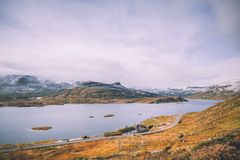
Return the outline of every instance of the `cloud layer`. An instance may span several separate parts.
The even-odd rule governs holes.
[[[157,1],[159,0],[121,1],[110,0],[96,1],[59,0],[43,1],[32,0],[24,1],[4,1],[0,1],[0,74],[31,74],[57,80],[91,80],[107,82],[122,81],[126,86],[155,87],[163,88],[167,87],[194,84],[206,84],[215,81],[222,81],[240,78],[240,17],[238,13],[240,6],[240,1],[236,0],[209,0]]]

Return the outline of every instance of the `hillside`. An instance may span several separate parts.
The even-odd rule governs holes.
[[[188,98],[197,99],[225,99],[238,96],[240,95],[240,81],[237,81],[233,82],[226,82],[221,84],[209,86],[205,88],[205,90],[200,91],[193,94],[189,96],[188,97]]]
[[[192,99],[208,99],[217,100],[221,100],[233,97],[235,97],[240,95],[240,91],[236,92],[227,90],[219,91],[209,90],[204,92],[200,92],[190,95],[191,96],[187,96],[187,98]]]
[[[177,97],[164,97],[158,94],[148,92],[140,90],[135,90],[127,88],[121,85],[119,82],[111,84],[107,84],[98,82],[85,82],[87,83],[82,83],[80,87],[68,90],[63,90],[59,92],[55,95],[51,97],[47,98],[47,100],[55,99],[60,101],[62,100],[67,103],[131,103],[135,102],[144,103],[144,102],[149,103],[172,102],[177,101],[184,101],[184,99]]]
[[[118,82],[110,84],[92,81],[84,82],[79,81],[68,83],[70,82],[56,82],[42,79],[38,77],[29,75],[6,75],[4,76],[0,76],[0,106],[8,105],[11,106],[41,106],[51,104],[80,103],[150,103],[173,102],[185,101],[181,98],[178,97],[184,97],[192,99],[226,99],[240,95],[240,81],[224,82],[217,84],[206,86],[191,86],[180,88],[156,89],[140,89],[126,88]]]
[[[53,81],[47,80],[42,79],[38,77],[29,75],[3,75],[5,76],[0,76],[0,101],[7,101],[15,99],[25,99],[35,97],[39,97],[48,95],[56,92],[62,89],[73,88],[73,85],[69,83],[63,82],[58,83]]]
[[[158,89],[142,89],[148,92],[160,94],[166,96],[177,96],[184,97],[192,99],[210,99],[221,100],[233,97],[240,95],[240,81],[238,80],[236,81],[223,82],[216,84],[214,84],[206,86],[187,86],[182,88],[178,88]]]
[[[74,88],[68,89],[63,89],[39,98],[32,97],[27,99],[16,99],[4,101],[2,102],[2,106],[40,106],[54,104],[60,104],[73,103],[77,104],[81,103],[85,103],[89,104],[94,103],[151,103],[174,102],[181,102],[186,100],[180,97],[166,96],[161,96],[160,94],[147,92],[145,91],[127,88],[122,85],[118,82],[110,84],[103,83],[99,82],[95,82],[89,81],[91,82],[79,82]]]
[[[92,159],[141,159],[139,160],[147,159],[151,160],[160,159],[195,159],[193,160],[217,159],[221,160],[226,159],[239,159],[240,155],[240,97],[236,97],[220,103],[201,112],[189,113],[183,116],[180,123],[175,127],[163,132],[150,135],[140,136],[132,136],[124,138],[109,140],[103,140],[92,142],[85,142],[76,144],[32,150],[3,154],[1,156],[7,159],[7,157],[23,159],[57,159],[61,160],[72,159],[76,160],[89,158]],[[142,123],[154,123],[154,119],[152,119]],[[162,117],[155,117],[155,119],[166,119]],[[165,117],[168,119],[171,117]]]

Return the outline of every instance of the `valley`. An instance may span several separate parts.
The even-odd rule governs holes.
[[[0,101],[2,116],[6,117],[0,124],[6,131],[16,129],[16,133],[20,135],[26,135],[25,143],[21,143],[9,144],[5,143],[0,146],[0,151],[9,151],[0,153],[0,159],[44,159],[48,160],[55,159],[63,160],[68,159],[74,160],[85,159],[150,159],[194,159],[219,159],[219,157],[224,157],[224,159],[235,159],[240,156],[240,150],[239,146],[240,140],[240,112],[239,81],[223,84],[204,86],[200,87],[196,86],[181,88],[175,88],[163,90],[159,89],[146,89],[128,88],[124,86],[119,82],[109,84],[95,81],[69,83],[65,82],[54,82],[27,75],[12,75],[0,78]],[[9,112],[16,115],[26,115],[16,119],[16,121],[26,121],[22,127],[11,128],[11,126],[3,127],[9,121],[8,117]],[[9,137],[9,142],[18,141],[20,137]],[[46,125],[36,125],[40,123],[32,118],[37,114],[41,123]],[[68,116],[69,122],[59,122],[59,118],[63,119]],[[43,139],[54,133],[57,136],[50,139]],[[32,133],[26,130],[32,127],[35,130],[40,130]],[[71,128],[75,131],[70,133],[65,131],[65,128]],[[35,134],[39,134],[39,139],[31,143],[27,141],[33,141],[36,136]],[[1,138],[7,141],[8,134],[3,134]],[[80,138],[72,135],[78,135],[82,133]],[[22,107],[21,110],[14,110],[18,107]],[[54,119],[50,114],[55,113]],[[225,100],[220,102],[211,100]],[[44,133],[38,132],[44,129]],[[12,111],[8,112],[10,106]],[[32,119],[31,124],[28,118]],[[197,99],[207,99],[205,100],[195,100]],[[85,124],[80,124],[82,120]],[[102,126],[96,128],[95,125]]]
[[[148,135],[124,137],[116,139],[102,140],[90,142],[85,142],[55,147],[49,147],[42,149],[38,149],[12,152],[7,154],[2,153],[1,156],[6,158],[9,157],[21,157],[39,159],[75,159],[73,160],[82,159],[161,159],[194,159],[198,158],[205,159],[217,157],[224,157],[227,159],[235,158],[239,157],[240,125],[240,98],[239,96],[220,103],[203,111],[190,113],[184,115],[176,126],[161,133],[157,133]],[[149,123],[154,124],[153,119]]]

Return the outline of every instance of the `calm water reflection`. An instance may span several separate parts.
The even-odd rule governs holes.
[[[84,135],[97,135],[105,133],[103,132],[114,130],[129,125],[136,124],[143,120],[154,116],[163,115],[169,115],[199,111],[203,110],[217,103],[219,101],[207,100],[192,100],[188,102],[178,103],[146,104],[73,104],[59,105],[61,106],[54,105],[42,107],[4,107],[0,108],[0,143],[22,143],[50,139],[58,139],[76,137]],[[43,131],[31,131],[30,128],[44,125],[52,126],[53,130]],[[103,118],[107,114],[113,114],[116,116],[109,118]],[[89,116],[94,116],[94,118],[89,118]],[[138,115],[140,113],[143,115]]]

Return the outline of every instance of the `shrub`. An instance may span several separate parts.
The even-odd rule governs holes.
[[[209,159],[224,160],[231,160],[229,159],[235,160],[239,160],[240,158],[240,151],[235,148],[237,147],[226,145],[228,144],[216,144],[216,145],[208,147],[204,147],[201,149],[200,149],[193,154],[191,158],[194,160],[205,160]]]
[[[118,132],[124,133],[129,132],[135,130],[135,127],[131,126],[130,127],[126,126],[126,127],[118,130]]]
[[[122,135],[122,133],[118,131],[114,131],[110,132],[105,132],[104,135],[105,137],[114,136]]]
[[[195,151],[202,148],[206,146],[206,147],[217,144],[223,144],[227,142],[228,142],[234,138],[234,136],[230,135],[223,137],[210,140],[210,141],[203,142],[199,144],[193,148],[193,151]]]

